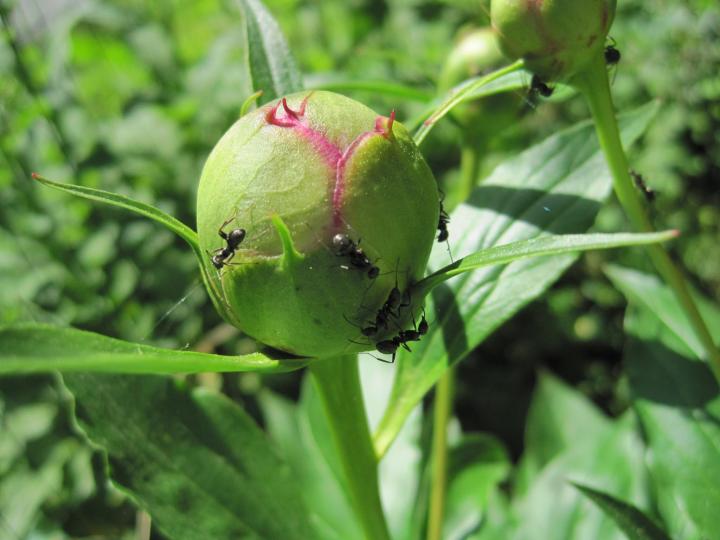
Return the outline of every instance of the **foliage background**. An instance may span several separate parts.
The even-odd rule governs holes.
[[[195,260],[181,241],[151,222],[37,187],[28,178],[33,170],[52,178],[124,193],[153,204],[193,225],[195,186],[209,149],[236,117],[250,89],[237,7],[231,2],[205,0],[186,2],[0,0],[3,25],[0,36],[0,322],[43,321],[88,329],[142,343],[234,353],[252,351],[253,343],[221,323],[199,283]],[[720,190],[720,8],[712,0],[623,0],[611,33],[624,56],[615,74],[614,93],[620,110],[658,98],[664,102],[660,114],[631,158],[659,195],[652,211],[658,227],[679,227],[684,233],[674,249],[695,277],[695,285],[712,298],[720,297]],[[585,255],[544,297],[517,315],[459,367],[456,416],[463,429],[497,434],[515,459],[521,455],[528,407],[539,370],[552,371],[615,417],[628,408],[627,384],[621,376],[623,298],[602,275],[601,267],[611,260],[650,271],[642,251]],[[101,458],[74,430],[69,419],[69,400],[52,376],[0,379],[0,531],[12,538],[132,538],[143,524],[129,500],[108,483]],[[353,80],[385,80],[405,83],[430,94],[457,30],[469,21],[484,22],[483,6],[454,1],[394,0],[266,1],[282,27],[310,85]],[[484,170],[548,134],[589,115],[581,99],[574,97],[562,103],[522,104],[516,122],[490,142]],[[249,374],[195,377],[189,382],[221,390],[259,416],[258,394],[267,387],[295,399],[300,391],[296,375],[261,377]],[[429,162],[441,182],[450,182],[458,173],[458,128],[446,121],[425,145]],[[353,90],[351,94],[381,112],[396,108],[401,119],[420,109],[420,103]],[[600,214],[596,229],[613,231],[625,228],[620,209],[610,204]]]

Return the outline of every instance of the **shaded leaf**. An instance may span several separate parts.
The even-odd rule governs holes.
[[[455,253],[472,253],[495,246],[545,235],[582,232],[592,225],[596,213],[611,192],[611,178],[589,122],[551,137],[497,168],[473,193],[469,201],[453,212],[449,228],[451,247]],[[376,448],[381,455],[387,448],[409,413],[449,366],[459,361],[518,310],[545,291],[577,258],[576,254],[528,259],[466,273],[435,288],[425,301],[431,329],[421,342],[414,344],[412,353],[400,351],[394,389],[387,411],[375,436]],[[620,119],[625,143],[635,140],[645,129],[657,110],[656,104],[649,104]],[[449,260],[444,245],[437,244],[430,261],[435,269],[446,265]]]
[[[525,432],[523,458],[519,469],[516,490],[523,494],[537,475],[554,458],[576,445],[578,441],[595,440],[613,430],[611,421],[593,404],[583,395],[548,372],[542,372],[539,377],[528,413]]]
[[[631,338],[624,355],[635,407],[642,423],[650,447],[649,466],[652,480],[656,487],[659,512],[671,536],[690,540],[720,537],[720,520],[716,519],[720,500],[720,389],[707,364],[699,359],[703,351],[672,292],[655,277],[613,265],[606,271],[613,282],[631,301],[624,327]],[[713,335],[720,336],[720,308],[698,297],[698,303]]]
[[[127,491],[152,516],[154,525],[172,540],[197,540],[210,538],[305,539],[313,537],[297,483],[286,464],[269,444],[264,434],[242,409],[225,397],[202,390],[188,392],[169,379],[160,377],[76,374],[64,375],[65,383],[76,397],[76,415],[80,425],[92,441],[106,450],[112,479]]]
[[[303,89],[301,77],[295,60],[277,23],[265,6],[258,0],[236,0],[244,16],[247,35],[250,73],[254,90],[262,90],[263,94],[260,98],[261,104],[277,98]]]
[[[627,536],[629,540],[670,540],[669,536],[648,517],[641,511],[634,506],[617,499],[607,494],[584,485],[576,483],[574,486],[589,498],[610,517],[614,520]]]
[[[266,373],[292,371],[307,365],[307,360],[297,359],[277,359],[258,353],[236,356],[226,356],[204,353],[159,348],[125,341],[86,331],[34,323],[21,323],[0,328],[0,374],[13,374],[55,371],[72,372],[139,373],[187,373],[253,371]]]

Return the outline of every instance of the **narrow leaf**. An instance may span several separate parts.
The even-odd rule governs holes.
[[[85,331],[34,323],[22,323],[0,328],[0,374],[32,373],[53,371],[72,372],[137,373],[164,373],[241,372],[249,371],[265,373],[287,372],[301,368],[308,363],[308,359],[275,358],[259,353],[237,356],[226,356],[188,351],[165,349],[124,341]]]
[[[301,77],[295,60],[291,53],[287,43],[278,24],[264,5],[258,0],[236,0],[239,7],[243,14],[246,28],[248,45],[249,67],[254,89],[263,91],[260,102],[264,103],[293,92],[299,91],[303,89]]]
[[[611,192],[611,179],[591,123],[587,122],[551,137],[497,168],[473,193],[468,201],[453,212],[449,226],[451,250],[456,253],[472,253],[496,246],[553,234],[578,234],[590,227],[599,208]],[[406,417],[449,366],[459,361],[511,316],[547,289],[576,258],[576,253],[550,257],[532,258],[494,266],[466,273],[433,289],[425,304],[431,326],[423,340],[411,346],[413,352],[402,351],[398,354],[397,373],[389,405],[375,435],[377,452],[382,455],[401,427]],[[621,118],[621,128],[626,144],[636,139],[644,130],[658,109],[654,103]],[[431,259],[431,266],[437,270],[449,262],[445,245],[437,244]]]
[[[126,196],[88,187],[51,181],[38,174],[33,173],[33,178],[45,185],[73,195],[121,208],[151,219],[161,224],[187,242],[198,260],[204,284],[218,313],[230,323],[237,326],[237,322],[231,311],[227,306],[223,295],[219,275],[212,266],[210,257],[200,249],[196,232],[172,216],[151,205],[130,198]]]
[[[530,78],[526,71],[520,70],[503,75],[492,81],[481,86],[475,85],[483,76],[473,77],[459,84],[454,87],[444,95],[434,98],[421,112],[411,119],[403,122],[407,129],[411,131],[415,130],[426,120],[446,101],[469,86],[473,85],[473,89],[462,96],[461,103],[479,99],[488,96],[506,92],[517,92],[527,88],[527,82]]]
[[[669,240],[678,236],[678,231],[671,230],[657,233],[634,233],[555,235],[537,237],[532,239],[519,241],[482,250],[457,261],[432,274],[417,284],[418,289],[422,291],[428,291],[443,282],[457,275],[486,266],[508,263],[513,261],[531,257],[554,255],[600,249],[605,249],[655,243]]]
[[[210,538],[298,539],[314,538],[300,494],[300,488],[287,465],[270,445],[265,435],[243,410],[224,396],[201,390],[189,392],[168,378],[149,376],[66,374],[63,379],[75,397],[78,422],[89,438],[106,451],[112,480],[130,493],[151,516],[154,524],[166,536],[175,540],[204,540]]]
[[[629,540],[671,540],[669,536],[645,514],[634,506],[611,496],[603,492],[578,483],[572,484],[591,500],[612,519],[627,536]]]
[[[484,86],[496,80],[502,76],[520,70],[523,66],[523,62],[520,60],[508,66],[499,69],[489,74],[473,79],[469,82],[462,83],[456,87],[450,90],[449,94],[417,131],[414,136],[415,143],[420,145],[427,136],[434,125],[450,112],[453,108],[463,102],[465,98]]]

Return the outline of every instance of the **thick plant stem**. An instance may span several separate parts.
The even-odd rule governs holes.
[[[572,82],[576,86],[589,102],[599,140],[612,174],[614,190],[628,217],[636,229],[642,232],[652,232],[654,229],[638,192],[629,173],[628,161],[622,145],[615,115],[603,53],[601,50],[585,70],[577,75]],[[657,270],[676,296],[688,318],[707,355],[711,367],[716,377],[720,382],[720,353],[690,293],[686,280],[665,249],[657,243],[646,247]]]
[[[320,397],[344,471],[352,506],[368,540],[389,540],[389,535],[383,512],[379,493],[377,461],[373,447],[362,397],[356,356],[344,356],[314,362],[310,368],[313,375],[313,381]]]
[[[435,392],[433,422],[433,431],[431,461],[431,487],[428,517],[427,540],[441,540],[447,489],[448,446],[447,439],[447,426],[451,411],[454,370],[450,367],[437,383]]]

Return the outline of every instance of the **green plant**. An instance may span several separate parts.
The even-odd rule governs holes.
[[[589,123],[582,123],[557,133],[504,162],[451,213],[449,247],[437,243],[424,276],[426,251],[409,240],[391,242],[372,256],[384,274],[368,313],[377,312],[400,275],[394,262],[408,257],[418,264],[417,275],[400,287],[418,308],[423,305],[430,327],[420,341],[409,343],[412,353],[399,348],[395,368],[334,350],[294,358],[295,347],[286,341],[262,340],[281,349],[233,355],[218,355],[116,340],[96,333],[32,322],[14,323],[0,327],[0,374],[58,371],[75,399],[74,417],[84,434],[102,450],[113,480],[150,514],[158,531],[167,538],[365,538],[616,537],[619,529],[634,538],[715,535],[717,526],[707,505],[717,454],[711,442],[716,435],[717,389],[700,359],[703,352],[669,292],[650,276],[616,267],[606,269],[611,280],[631,301],[626,326],[632,345],[626,352],[633,403],[648,440],[641,439],[632,411],[610,420],[578,392],[548,374],[542,374],[530,408],[524,455],[516,471],[512,493],[503,488],[513,466],[505,446],[493,435],[466,433],[458,437],[445,429],[452,419],[452,379],[445,375],[521,308],[543,294],[584,250],[654,243],[676,237],[676,232],[640,234],[584,234],[611,193],[611,177]],[[37,181],[66,193],[117,206],[160,223],[191,247],[216,310],[232,323],[249,312],[244,300],[226,302],[231,280],[243,280],[248,267],[213,267],[211,251],[222,245],[217,228],[231,217],[248,218],[247,243],[233,258],[254,267],[258,251],[265,257],[316,256],[329,267],[312,288],[322,287],[322,281],[348,279],[348,306],[339,304],[312,339],[337,337],[345,343],[349,327],[343,316],[364,301],[368,277],[338,267],[336,254],[320,246],[333,238],[320,224],[329,210],[319,202],[310,214],[294,223],[292,206],[263,208],[271,194],[250,200],[228,195],[222,171],[211,165],[218,184],[199,196],[198,234],[165,212],[129,196],[102,190],[85,176],[79,184],[60,184],[37,175]],[[263,89],[262,106],[251,113],[252,99],[244,107],[240,126],[284,103],[278,99],[302,90],[301,77],[275,22],[259,1],[240,2],[249,48],[250,89]],[[459,112],[457,106],[499,91],[522,91],[529,78],[518,63],[462,82],[435,101],[427,94],[420,112],[405,123],[420,148],[427,152],[444,116]],[[411,227],[393,207],[397,201],[370,202],[362,192],[354,202],[370,222],[352,226],[370,247],[386,226],[398,229],[399,236],[430,243],[435,226]],[[191,379],[173,380],[147,374],[244,372],[245,407]],[[296,404],[266,386],[258,390],[255,376],[304,369],[308,372]],[[659,109],[652,103],[619,118],[619,131],[626,146],[640,137]],[[432,448],[423,434],[422,399],[438,381]],[[377,93],[421,97],[406,87],[374,82]],[[683,464],[676,434],[700,456],[697,462]],[[713,328],[720,320],[717,308],[700,300],[701,310]],[[59,452],[46,469],[58,486],[57,471],[68,460]],[[645,466],[642,456],[648,448],[658,453],[658,462]],[[23,534],[33,528],[32,520],[14,521],[13,525]],[[318,292],[300,305],[312,317]],[[366,113],[361,131],[375,128],[375,114]],[[420,311],[394,323],[407,329]],[[167,263],[157,253],[146,273]],[[268,298],[254,296],[251,303],[259,312]],[[282,324],[290,337],[309,331]],[[303,99],[288,97],[288,107],[295,112]],[[434,220],[438,201],[434,198],[426,205]],[[307,162],[290,171],[305,178]],[[260,414],[269,440],[251,416]],[[8,419],[17,417],[8,393]],[[282,308],[276,298],[269,304],[276,313]],[[271,240],[255,245],[252,234]],[[272,313],[261,326],[272,329]],[[387,222],[376,224],[378,209]],[[262,338],[246,323],[239,326]],[[406,137],[397,123],[392,131]],[[591,500],[610,517],[591,507]]]

